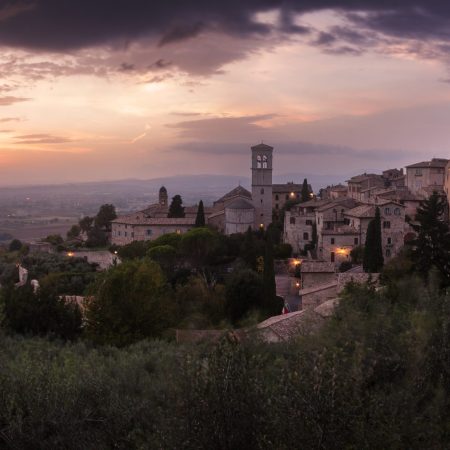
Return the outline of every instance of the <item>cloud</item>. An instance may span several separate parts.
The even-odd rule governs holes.
[[[74,141],[70,138],[58,136],[50,134],[45,134],[41,133],[39,134],[31,134],[21,135],[14,137],[15,141],[15,144],[60,144],[72,142]]]
[[[0,118],[0,123],[13,122],[17,122],[23,120],[19,117],[6,117],[4,118]]]
[[[10,96],[2,96],[4,97],[0,97],[0,106],[9,106],[14,104],[31,100],[31,98],[20,97]]]

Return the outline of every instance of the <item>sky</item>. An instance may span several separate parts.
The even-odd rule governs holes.
[[[449,1],[363,0],[163,0],[0,0],[0,185],[35,184],[139,178],[145,179],[184,174],[218,174],[249,176],[250,146],[263,142],[274,146],[274,174],[315,174],[345,177],[367,171],[374,172],[437,157],[450,157],[450,5]]]

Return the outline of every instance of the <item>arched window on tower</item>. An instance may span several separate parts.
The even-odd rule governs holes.
[[[261,160],[262,161],[261,155],[257,155],[257,169],[258,167],[260,169],[262,166]]]
[[[265,155],[264,154],[262,161],[263,161],[262,166],[262,168],[266,169],[268,166],[268,157]]]

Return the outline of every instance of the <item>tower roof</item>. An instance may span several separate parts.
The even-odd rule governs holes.
[[[263,143],[261,143],[251,147],[252,150],[273,150],[273,147],[270,146]]]
[[[167,193],[167,189],[163,186],[162,185],[159,191],[161,193]]]

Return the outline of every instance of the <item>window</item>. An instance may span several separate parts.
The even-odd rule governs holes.
[[[276,211],[277,210],[279,209],[279,205],[277,203],[275,206]]]
[[[395,208],[394,211],[395,216],[396,215],[400,215],[400,208]]]
[[[386,229],[390,229],[390,221],[384,221],[383,224],[383,228]]]
[[[134,238],[134,232],[131,232],[131,238]]]
[[[330,254],[330,261],[333,262],[335,261],[335,254],[336,253],[332,252]]]
[[[308,225],[312,225],[312,220],[306,220],[305,224]]]
[[[262,168],[266,169],[267,167],[268,169],[268,157],[265,155],[264,154],[262,161],[263,161]]]
[[[415,172],[415,175],[418,176],[422,176],[422,170],[423,169],[417,168]]]
[[[358,245],[359,241],[358,238],[354,238],[354,245]]]
[[[295,217],[290,217],[290,224],[294,225],[296,222],[296,221]]]
[[[309,240],[309,234],[306,232],[304,232],[303,235],[303,239],[305,240]]]
[[[384,211],[386,215],[390,215],[391,213],[390,208],[388,207],[386,207]]]
[[[146,235],[149,236],[153,235],[152,234],[152,230],[151,229],[147,229],[146,231]]]
[[[279,200],[279,196],[277,193],[275,196],[275,200]]]
[[[126,238],[127,236],[127,232],[125,230],[124,235]]]
[[[259,168],[259,170],[262,166],[261,160],[261,156],[259,155],[257,155],[257,168]]]
[[[386,249],[386,257],[390,257],[391,255],[391,250],[390,249]]]
[[[390,245],[392,244],[392,239],[393,238],[389,237],[387,239],[387,244]]]
[[[335,243],[335,238],[331,238],[331,244],[334,245]]]
[[[289,199],[289,195],[287,193],[285,196],[286,201],[287,200]]]
[[[121,236],[121,231],[119,231],[117,232],[118,236]]]

